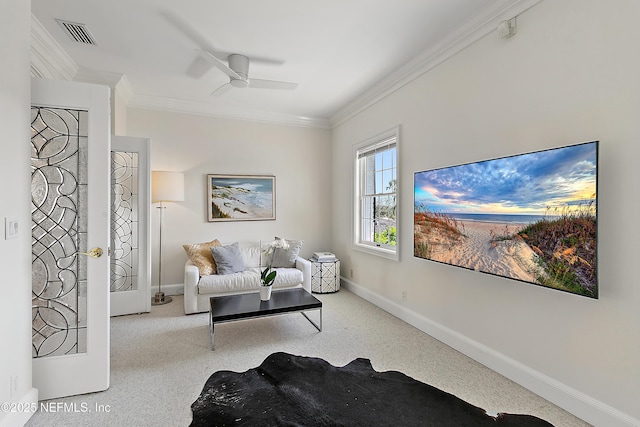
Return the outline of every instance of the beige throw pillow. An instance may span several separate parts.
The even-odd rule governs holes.
[[[211,252],[211,247],[216,247],[222,244],[216,239],[209,242],[193,244],[185,244],[183,247],[192,263],[198,268],[200,276],[205,276],[215,274],[217,274],[216,265]]]

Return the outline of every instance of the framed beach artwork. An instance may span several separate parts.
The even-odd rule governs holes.
[[[208,217],[209,222],[265,220],[275,220],[275,176],[251,175],[222,175],[208,174],[207,179],[207,195]]]
[[[598,141],[449,167],[414,173],[414,256],[425,259],[598,299],[597,250],[597,195]]]

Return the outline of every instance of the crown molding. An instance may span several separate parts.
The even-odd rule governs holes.
[[[80,68],[32,13],[31,18],[31,76],[49,79],[86,82],[107,85],[120,94],[127,103],[133,96],[133,89],[125,75],[121,74],[91,70]]]
[[[74,81],[104,85],[110,87],[114,93],[118,93],[127,105],[134,95],[133,89],[125,74],[93,70],[84,68],[80,68],[74,77]]]
[[[78,66],[73,60],[42,25],[32,13],[31,18],[31,72],[32,76],[50,79],[65,80],[72,81],[78,70]]]
[[[221,118],[243,120],[284,125],[314,128],[330,129],[331,127],[328,119],[297,116],[289,114],[235,107],[222,107],[203,102],[198,102],[185,100],[134,94],[129,103],[129,108],[150,109],[172,112],[208,116]]]
[[[543,0],[507,0],[491,9],[487,10],[468,21],[449,36],[432,48],[425,51],[413,60],[386,77],[338,110],[330,119],[331,127],[337,127],[375,104],[471,45],[496,30],[497,26],[501,21],[515,17]]]
[[[128,105],[130,101],[133,97],[135,93],[134,94],[133,88],[126,76],[126,75],[122,74],[120,78],[116,84],[115,87],[116,92],[120,94],[127,105]]]

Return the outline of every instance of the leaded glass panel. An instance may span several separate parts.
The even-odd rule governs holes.
[[[132,152],[112,151],[111,160],[111,190],[112,194],[111,201],[111,240],[112,254],[110,267],[111,271],[111,292],[130,291],[138,289],[139,274],[138,270],[139,242],[138,232],[139,224],[139,187],[138,183],[139,179],[138,153]]]
[[[86,287],[87,277],[86,256],[78,257],[77,253],[87,251],[87,133],[88,111],[31,106],[31,151],[32,173],[31,189],[32,199],[31,211],[32,217],[32,349],[33,357],[57,356],[86,352]]]

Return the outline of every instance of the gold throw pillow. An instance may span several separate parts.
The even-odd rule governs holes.
[[[211,247],[219,246],[222,244],[216,239],[209,242],[193,244],[185,244],[183,247],[192,263],[198,268],[200,276],[212,275],[217,273],[216,265],[211,252]]]

